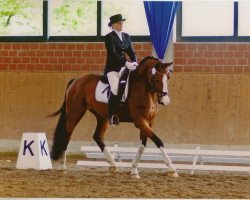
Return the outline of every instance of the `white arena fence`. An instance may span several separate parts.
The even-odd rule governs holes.
[[[191,175],[196,171],[231,171],[246,172],[250,172],[250,151],[239,151],[217,150],[201,150],[199,146],[195,149],[167,149],[168,154],[177,170],[190,170]],[[110,167],[109,163],[105,161],[104,156],[99,147],[95,146],[82,146],[81,149],[86,155],[87,159],[83,161],[82,160],[78,160],[77,165],[94,167]],[[168,168],[163,162],[163,158],[161,153],[158,148],[145,148],[144,152],[142,155],[138,168],[161,169]],[[112,147],[107,147],[115,157],[117,167],[125,168],[132,167],[132,162],[139,148],[121,147],[116,144]]]

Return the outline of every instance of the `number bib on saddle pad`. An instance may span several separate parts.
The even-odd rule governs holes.
[[[96,87],[95,96],[96,100],[100,102],[107,103],[108,103],[108,99],[110,92],[110,86],[109,86],[107,77],[103,76],[99,81]],[[129,72],[128,70],[124,70],[119,81],[118,98],[120,102],[125,102],[126,99],[128,95]]]

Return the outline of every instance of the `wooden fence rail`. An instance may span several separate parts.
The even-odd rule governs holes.
[[[194,174],[194,171],[198,170],[225,171],[231,171],[250,172],[250,151],[239,151],[217,150],[201,150],[199,146],[195,149],[167,149],[167,151],[176,168],[180,170],[191,170],[191,174]],[[81,151],[85,152],[87,159],[93,159],[91,160],[78,161],[77,165],[85,166],[100,167],[109,167],[109,163],[104,160],[104,155],[97,146],[82,146]],[[119,147],[116,143],[116,145],[112,147],[108,147],[111,152],[116,160],[117,167],[133,167],[131,162],[135,156],[138,149],[129,147]],[[140,168],[153,168],[157,169],[162,168],[168,168],[164,163],[160,163],[163,159],[159,149],[155,148],[146,148],[141,158],[141,161],[138,166]]]

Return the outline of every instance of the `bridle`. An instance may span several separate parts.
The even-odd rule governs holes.
[[[171,71],[168,69],[166,73],[162,73],[158,71],[156,67],[159,62],[152,68],[152,76],[151,76],[149,81],[145,81],[145,83],[148,89],[153,93],[157,94],[158,98],[165,96],[169,93],[167,92],[165,92],[158,90],[156,86],[155,85],[155,74],[157,73],[161,75],[162,76],[166,75],[168,77]]]

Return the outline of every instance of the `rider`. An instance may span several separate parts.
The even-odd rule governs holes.
[[[116,114],[116,109],[118,101],[117,97],[118,91],[120,74],[119,73],[123,67],[127,67],[130,70],[134,70],[138,66],[137,62],[137,58],[132,46],[130,36],[126,33],[122,32],[123,26],[123,22],[127,19],[123,19],[122,14],[117,14],[110,17],[110,21],[107,25],[113,30],[105,36],[105,46],[107,51],[107,55],[105,71],[104,73],[106,74],[109,82],[111,92],[110,93],[108,104],[109,104],[108,110],[109,123],[112,125],[119,125],[119,119]],[[125,53],[130,57],[130,61],[126,59]]]

